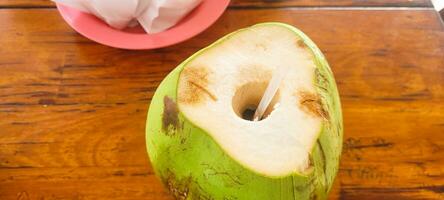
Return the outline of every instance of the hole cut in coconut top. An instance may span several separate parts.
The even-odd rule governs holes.
[[[233,111],[241,118],[245,120],[253,121],[254,114],[259,104],[269,82],[270,81],[264,82],[253,82],[247,83],[237,89],[233,97],[232,102]],[[279,91],[278,91],[265,111],[263,117],[259,121],[264,119],[270,115],[271,113],[279,104],[278,102],[280,97]]]
[[[244,29],[233,34],[200,53],[187,63],[180,75],[178,85],[178,105],[179,109],[189,121],[207,132],[224,151],[243,166],[266,176],[283,176],[294,173],[305,173],[310,166],[309,155],[318,137],[322,124],[323,116],[318,115],[312,109],[322,109],[315,87],[315,72],[316,66],[311,53],[302,40],[291,30],[283,26],[272,24],[265,24]],[[249,109],[253,111],[259,102],[274,71],[279,67],[288,66],[288,71],[280,86],[277,94],[268,108],[263,119],[259,121],[253,121],[246,119],[245,112]]]

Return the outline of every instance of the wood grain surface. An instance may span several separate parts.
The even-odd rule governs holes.
[[[417,7],[431,7],[432,5],[430,0],[232,0],[231,5],[233,7],[249,7],[253,8],[262,7],[279,7],[302,6],[367,6],[394,6]],[[49,0],[0,0],[0,7],[16,7],[20,8],[29,7],[54,7],[54,3]]]
[[[345,127],[344,146],[340,169],[330,199],[444,199],[444,27],[439,21],[435,12],[430,9],[351,10],[331,9],[261,9],[241,8],[229,9],[216,24],[200,35],[183,43],[163,49],[147,51],[126,51],[103,46],[86,39],[73,31],[61,18],[55,9],[16,9],[0,9],[0,199],[46,199],[171,199],[159,181],[154,175],[146,153],[144,135],[146,115],[150,100],[158,84],[175,66],[198,50],[226,34],[240,28],[264,21],[281,21],[295,25],[309,35],[320,47],[329,61],[336,78],[342,101]]]

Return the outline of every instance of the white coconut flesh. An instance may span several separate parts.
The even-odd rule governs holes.
[[[309,156],[321,130],[323,117],[319,98],[315,88],[315,71],[316,67],[312,55],[309,50],[295,33],[285,27],[274,25],[262,25],[239,31],[223,41],[207,49],[187,63],[180,75],[178,86],[178,103],[179,109],[188,120],[205,131],[230,156],[246,168],[266,176],[283,176],[295,173],[305,173],[310,167],[310,161]],[[246,116],[248,112],[254,112],[276,68],[287,66],[288,71],[280,86],[277,94],[268,108],[263,119],[259,121],[252,121]]]

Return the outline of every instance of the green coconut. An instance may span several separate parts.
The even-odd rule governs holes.
[[[177,199],[213,199],[217,200],[252,199],[258,200],[295,199],[326,199],[337,172],[342,146],[342,117],[339,96],[332,73],[324,56],[314,43],[301,31],[289,25],[280,23],[264,23],[239,30],[222,38],[191,56],[170,73],[161,83],[152,99],[147,118],[146,141],[148,152],[154,171],[170,192]],[[261,121],[251,121],[250,116],[258,104],[273,73],[277,68],[286,66],[288,70],[273,101]]]

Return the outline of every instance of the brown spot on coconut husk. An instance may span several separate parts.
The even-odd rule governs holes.
[[[296,42],[297,46],[301,48],[306,48],[307,47],[305,43],[302,39],[298,39]]]
[[[190,104],[196,104],[202,102],[207,96],[214,101],[218,100],[216,96],[208,89],[209,79],[209,73],[208,68],[202,67],[185,67],[181,74],[182,77],[185,81],[182,89],[180,89],[178,99],[180,102]]]
[[[319,200],[320,198],[321,197],[317,196],[316,192],[314,189],[311,193],[310,198],[310,200]]]
[[[213,94],[207,89],[203,86],[202,86],[197,83],[193,81],[188,81],[190,84],[197,88],[198,88],[208,95],[213,101],[217,101],[217,97]]]
[[[183,200],[187,199],[189,192],[190,192],[189,189],[191,182],[191,178],[189,177],[181,180],[177,180],[175,176],[171,171],[167,171],[167,174],[164,180],[164,182],[170,193],[176,198],[174,199]]]
[[[174,132],[170,130],[170,127],[176,130],[180,128],[180,125],[178,115],[178,110],[177,105],[170,97],[166,96],[164,98],[164,109],[162,119],[162,128],[166,134],[168,134]]]
[[[304,110],[307,113],[315,117],[319,117],[325,119],[323,120],[328,120],[328,113],[324,110],[321,99],[318,95],[309,92],[303,91],[299,93],[299,104],[300,108]]]
[[[166,169],[161,176],[162,181],[169,191],[175,198],[176,199],[180,200],[191,199],[208,200],[212,199],[210,195],[208,195],[195,179],[193,179],[191,174],[187,176],[180,178],[175,175],[170,169]]]

